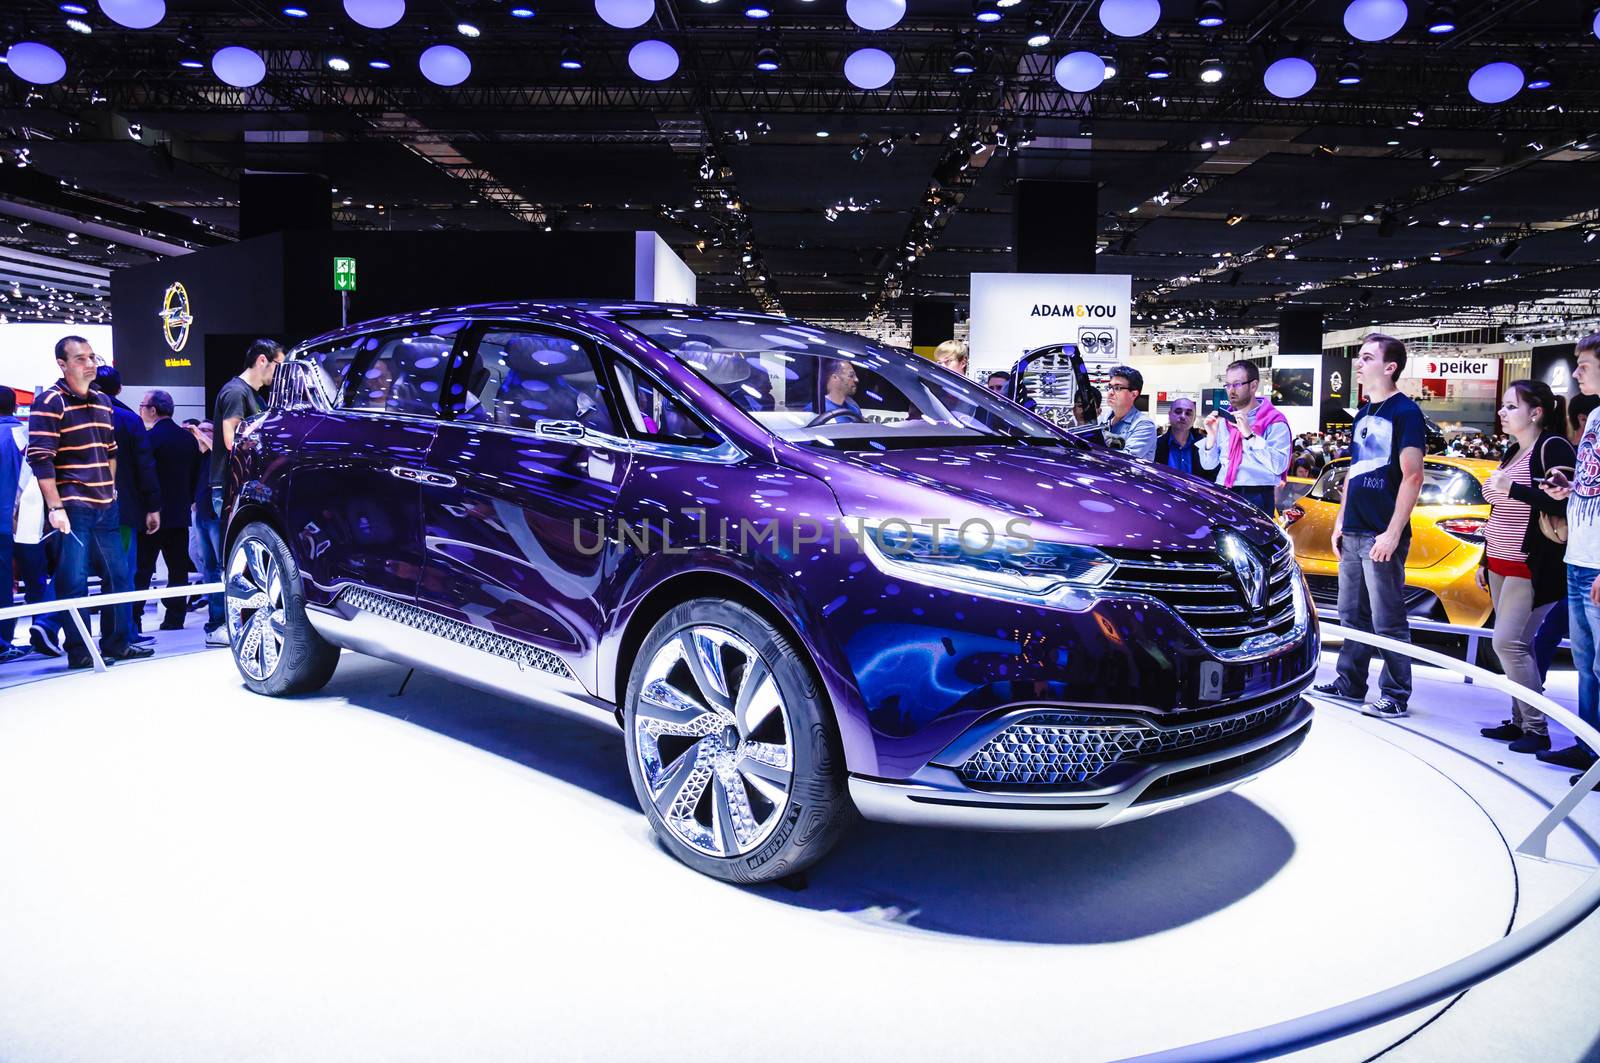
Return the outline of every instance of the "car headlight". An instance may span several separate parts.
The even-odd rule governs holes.
[[[902,521],[866,522],[859,542],[872,563],[885,574],[955,591],[1023,602],[1086,610],[1095,600],[1092,589],[1105,580],[1115,567],[1115,562],[1101,551],[1088,547],[1042,542],[1026,537],[964,536],[955,528],[941,528],[938,535]]]

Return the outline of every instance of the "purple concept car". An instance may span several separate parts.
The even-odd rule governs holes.
[[[269,696],[315,691],[330,679],[342,647],[434,671],[475,686],[620,723],[637,800],[671,853],[705,873],[745,884],[783,877],[822,857],[857,815],[901,823],[1016,830],[1102,827],[1222,794],[1293,752],[1307,735],[1319,630],[1289,544],[1270,520],[1231,494],[1086,443],[1009,400],[913,354],[781,317],[672,305],[526,302],[436,310],[353,325],[299,346],[278,372],[268,410],[242,427],[231,459],[225,505],[227,614],[233,654],[247,686]]]

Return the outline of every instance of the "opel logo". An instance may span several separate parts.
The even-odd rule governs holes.
[[[187,291],[181,282],[174,282],[164,293],[162,308],[159,315],[163,322],[163,331],[166,344],[175,352],[181,352],[187,343],[194,320]]]
[[[1255,612],[1264,609],[1267,603],[1268,587],[1266,568],[1257,553],[1239,536],[1229,533],[1219,536],[1220,553],[1230,567],[1250,609]]]

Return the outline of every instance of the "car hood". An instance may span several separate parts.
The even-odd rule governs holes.
[[[1024,531],[1038,540],[1127,549],[1210,550],[1220,529],[1234,530],[1265,551],[1274,549],[1282,539],[1274,523],[1257,509],[1228,492],[1161,467],[1099,449],[1065,447],[969,446],[881,451],[828,452],[805,463],[831,485],[846,519],[925,521],[932,518],[958,523],[974,518],[991,520],[1002,533],[1012,518],[1028,522]]]

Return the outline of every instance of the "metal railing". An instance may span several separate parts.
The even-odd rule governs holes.
[[[1411,629],[1437,633],[1460,635],[1467,638],[1466,655],[1467,661],[1476,661],[1480,641],[1485,638],[1492,639],[1494,632],[1489,628],[1455,624],[1418,618],[1409,618],[1408,622]],[[1337,627],[1337,623],[1330,623],[1329,618],[1335,622],[1339,619],[1336,611],[1326,614],[1318,610],[1318,617],[1324,622],[1324,628]],[[1564,637],[1558,644],[1558,648],[1571,649],[1570,639]],[[1471,675],[1463,677],[1463,683],[1470,686],[1473,682]]]
[[[1387,1022],[1464,991],[1527,958],[1600,909],[1600,872],[1599,868],[1583,884],[1544,915],[1486,947],[1430,973],[1338,1006],[1250,1031],[1138,1057],[1139,1063],[1199,1063],[1220,1060],[1261,1060],[1318,1045]],[[1571,710],[1507,678],[1425,648],[1327,623],[1325,633],[1406,655],[1422,662],[1455,671],[1522,701],[1559,722],[1592,749],[1600,749],[1600,734]],[[1600,761],[1593,764],[1515,849],[1516,855],[1545,860],[1549,835],[1600,781]]]
[[[86,596],[63,600],[55,600],[0,608],[0,620],[16,619],[64,612],[69,615],[91,658],[95,672],[105,672],[107,667],[81,610],[96,610],[102,607],[138,603],[172,597],[199,595],[224,592],[224,584],[216,582]]]

